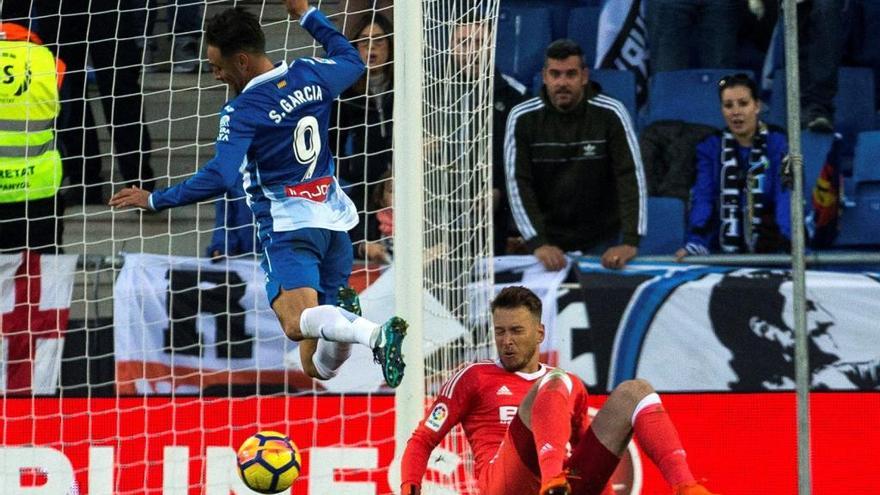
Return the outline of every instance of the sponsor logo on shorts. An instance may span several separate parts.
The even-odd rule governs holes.
[[[295,197],[317,202],[325,202],[332,183],[332,178],[328,177],[321,177],[311,181],[298,184],[294,186],[285,186],[285,195],[289,197]]]
[[[433,409],[425,421],[425,426],[430,429],[436,432],[439,431],[445,422],[448,416],[448,407],[443,403],[438,403]]]

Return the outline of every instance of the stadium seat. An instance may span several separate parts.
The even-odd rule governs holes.
[[[661,120],[678,120],[717,127],[724,127],[717,90],[717,83],[724,76],[744,71],[733,69],[694,69],[656,73],[650,80],[649,87],[646,125]]]
[[[853,180],[857,190],[863,185],[867,183],[876,183],[880,184],[880,131],[861,132],[857,137],[853,167]]]
[[[648,233],[640,242],[639,255],[670,255],[683,246],[685,238],[685,205],[683,201],[677,198],[665,197],[649,197],[647,206],[648,212]]]
[[[513,7],[501,7],[499,14],[496,57],[496,64],[501,71],[521,81],[529,81],[535,72],[539,71],[543,65],[543,60],[545,48],[551,42],[551,20],[550,11],[545,8]]]
[[[600,11],[600,7],[579,7],[571,10],[568,18],[567,27],[567,37],[575,41],[580,45],[584,52],[584,57],[586,62],[589,67],[595,66],[595,62],[597,43],[597,34]]]
[[[813,188],[820,171],[825,162],[832,145],[834,139],[832,134],[822,133],[817,133],[806,130],[801,134],[801,141],[803,160],[803,187],[805,204],[809,204]]]
[[[857,247],[876,246],[880,245],[880,183],[870,183],[856,189],[854,204],[844,208],[840,219],[840,232],[834,244],[837,247]]]
[[[638,116],[636,102],[636,83],[635,76],[631,71],[610,69],[592,69],[590,72],[590,78],[600,84],[604,93],[622,102],[629,112],[632,120],[635,123]]]
[[[834,99],[835,111],[835,129],[844,135],[845,141],[852,143],[856,134],[875,128],[875,82],[872,70],[865,68],[841,67],[839,73],[838,92]],[[783,127],[787,127],[785,89],[786,80],[784,71],[778,70],[774,75],[769,109],[765,120],[769,123]],[[852,149],[850,144],[847,149]]]
[[[769,98],[761,102],[764,106],[764,111],[761,117],[764,122],[784,128],[787,128],[786,104],[785,101],[786,97],[785,80],[784,74],[781,71],[777,70],[772,80],[772,88],[769,94]]]
[[[845,133],[857,134],[861,132],[874,129],[875,121],[875,84],[873,70],[866,68],[842,67],[839,71],[838,91],[834,101],[836,112],[835,116],[840,132]]]
[[[853,188],[846,188],[850,199],[843,210],[840,222],[840,233],[834,245],[841,247],[852,247],[875,246],[880,245],[880,131],[861,132],[857,137],[853,167]]]
[[[526,8],[546,8],[549,12],[550,18],[551,40],[554,40],[566,37],[569,13],[572,8],[578,7],[573,0],[543,0],[539,2],[534,0],[502,0],[500,3],[500,9],[511,8],[519,9]]]

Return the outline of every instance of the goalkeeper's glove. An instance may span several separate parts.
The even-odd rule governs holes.
[[[414,483],[410,482],[406,482],[401,485],[401,495],[420,495],[420,487]]]

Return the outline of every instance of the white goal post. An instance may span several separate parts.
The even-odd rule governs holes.
[[[396,458],[400,458],[411,433],[425,413],[426,402],[462,363],[494,355],[489,318],[489,302],[492,292],[492,162],[494,49],[498,12],[498,0],[402,0],[395,3],[395,77],[394,162],[396,222],[400,222],[395,238],[396,302],[399,312],[414,323],[406,349],[407,377],[396,396]],[[449,454],[432,458],[457,459],[462,464],[430,465],[423,492],[448,494],[472,488],[470,459],[461,431],[456,431],[438,448],[447,450]],[[457,332],[459,337],[448,341],[444,336]]]

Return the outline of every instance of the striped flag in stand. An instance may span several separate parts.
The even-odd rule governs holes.
[[[17,395],[44,394],[54,394],[58,388],[64,335],[68,323],[77,255],[42,255],[25,251],[24,253],[0,255],[0,338],[0,393]]]
[[[640,0],[605,0],[600,15],[597,36],[596,68],[607,69],[628,70],[634,73],[637,86],[637,102],[640,107],[645,103],[647,97],[648,71],[648,63],[649,55],[645,17],[645,3]]]

